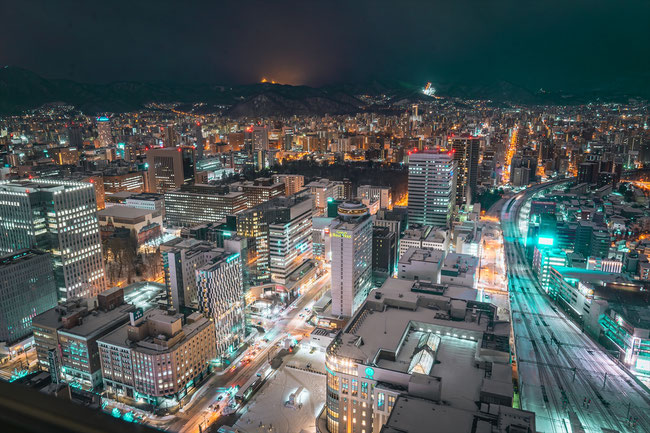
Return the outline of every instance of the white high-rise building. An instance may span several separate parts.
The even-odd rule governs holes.
[[[365,299],[372,286],[372,220],[366,207],[358,202],[344,202],[338,208],[339,217],[333,222],[330,232],[331,242],[331,281],[332,311],[333,315],[352,316]]]
[[[425,151],[412,154],[409,157],[408,201],[409,223],[416,223],[435,226],[448,227],[452,218],[456,195],[455,162],[451,154],[434,151]]]
[[[93,183],[88,183],[50,179],[36,179],[34,180],[12,181],[0,183],[0,254],[5,254],[28,248],[36,248],[50,252],[53,258],[55,281],[60,299],[95,296],[106,289],[104,263],[98,222],[95,189]]]
[[[223,250],[222,254],[214,257],[206,264],[196,270],[196,284],[198,291],[199,310],[215,323],[217,353],[217,357],[226,356],[227,353],[232,352],[243,342],[245,335],[245,321],[242,264],[241,253],[230,253]]]
[[[223,249],[218,248],[210,242],[191,239],[176,238],[162,244],[160,248],[165,274],[165,282],[168,294],[168,299],[176,309],[185,306],[195,307],[198,302],[198,296],[196,282],[196,270],[217,256],[223,255]]]
[[[279,218],[273,223],[269,223],[269,263],[272,282],[286,284],[289,276],[308,260],[312,258],[312,201],[310,196],[304,194],[287,200],[294,200],[287,207],[288,215],[284,215],[284,218]]]

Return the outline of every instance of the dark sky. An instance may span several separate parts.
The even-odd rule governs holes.
[[[318,85],[342,82],[360,82],[376,79],[404,80],[412,83],[450,81],[473,84],[505,79],[531,88],[572,89],[612,86],[633,90],[650,82],[650,0],[439,0],[417,1],[399,0],[239,1],[57,0],[0,0],[0,63],[21,66],[50,78],[65,78],[90,82],[105,82],[121,80],[169,80],[183,82],[211,82],[231,84],[257,82],[264,76],[284,83]]]

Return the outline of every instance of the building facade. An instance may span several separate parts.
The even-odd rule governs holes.
[[[93,184],[60,180],[37,179],[26,181],[0,182],[0,253],[5,254],[28,248],[37,248],[52,253],[55,278],[59,299],[96,296],[106,288],[104,264],[98,222],[96,201]]]
[[[345,202],[339,206],[339,216],[333,223],[330,231],[331,243],[331,277],[332,311],[333,315],[352,316],[366,297],[372,285],[372,220],[366,207],[357,202]]]
[[[54,307],[57,303],[57,292],[54,278],[52,258],[50,254],[39,250],[25,249],[0,257],[0,341],[9,343],[16,342],[32,334],[32,318]]]
[[[160,310],[151,310],[143,315],[131,314],[129,323],[97,340],[104,388],[111,393],[136,399],[142,399],[153,405],[158,405],[167,399],[180,399],[200,380],[210,373],[210,362],[215,356],[215,342],[214,323],[199,313],[194,313],[185,318],[183,315]]]
[[[453,215],[456,193],[456,165],[451,154],[431,151],[423,151],[409,155],[408,200],[409,222],[443,227],[449,227]]]
[[[199,310],[215,324],[214,328],[217,357],[225,358],[233,354],[243,341],[245,336],[245,305],[243,289],[242,259],[240,253],[228,253],[224,251],[220,255],[213,258],[208,263],[197,269],[196,276],[196,283],[198,291]]]

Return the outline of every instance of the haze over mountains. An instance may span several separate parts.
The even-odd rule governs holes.
[[[392,109],[431,98],[421,93],[421,86],[399,82],[372,82],[365,84],[352,84],[332,85],[318,88],[264,83],[235,86],[224,86],[212,84],[190,84],[159,82],[116,82],[108,84],[90,84],[61,79],[47,79],[25,69],[7,66],[0,68],[0,115],[18,114],[25,110],[38,108],[45,104],[61,102],[71,105],[86,113],[134,111],[151,102],[188,104],[205,103],[200,109],[211,112],[220,110],[232,117],[340,114],[378,110]],[[594,101],[626,102],[633,97],[648,97],[642,94],[632,95],[612,89],[597,89],[576,93],[534,91],[503,81],[476,85],[467,85],[460,83],[449,83],[437,84],[438,96],[490,100],[496,103],[567,105],[588,103]],[[379,104],[374,97],[372,104],[361,95],[376,97],[383,95]]]

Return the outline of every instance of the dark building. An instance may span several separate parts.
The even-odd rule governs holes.
[[[596,184],[598,181],[598,164],[593,162],[588,162],[586,163],[581,163],[578,168],[578,183],[583,183]]]
[[[373,227],[372,250],[372,271],[373,285],[380,286],[389,278],[393,275],[397,260],[396,254],[397,248],[397,237],[396,233],[391,231],[388,227]]]
[[[480,144],[480,139],[477,137],[450,137],[449,141],[449,145],[452,151],[454,159],[457,163],[456,200],[456,205],[461,206],[467,204],[471,204],[476,195],[478,179],[478,167]]]
[[[73,147],[80,151],[83,147],[83,138],[81,129],[80,125],[70,124],[67,131],[68,133],[68,142],[70,147]]]

